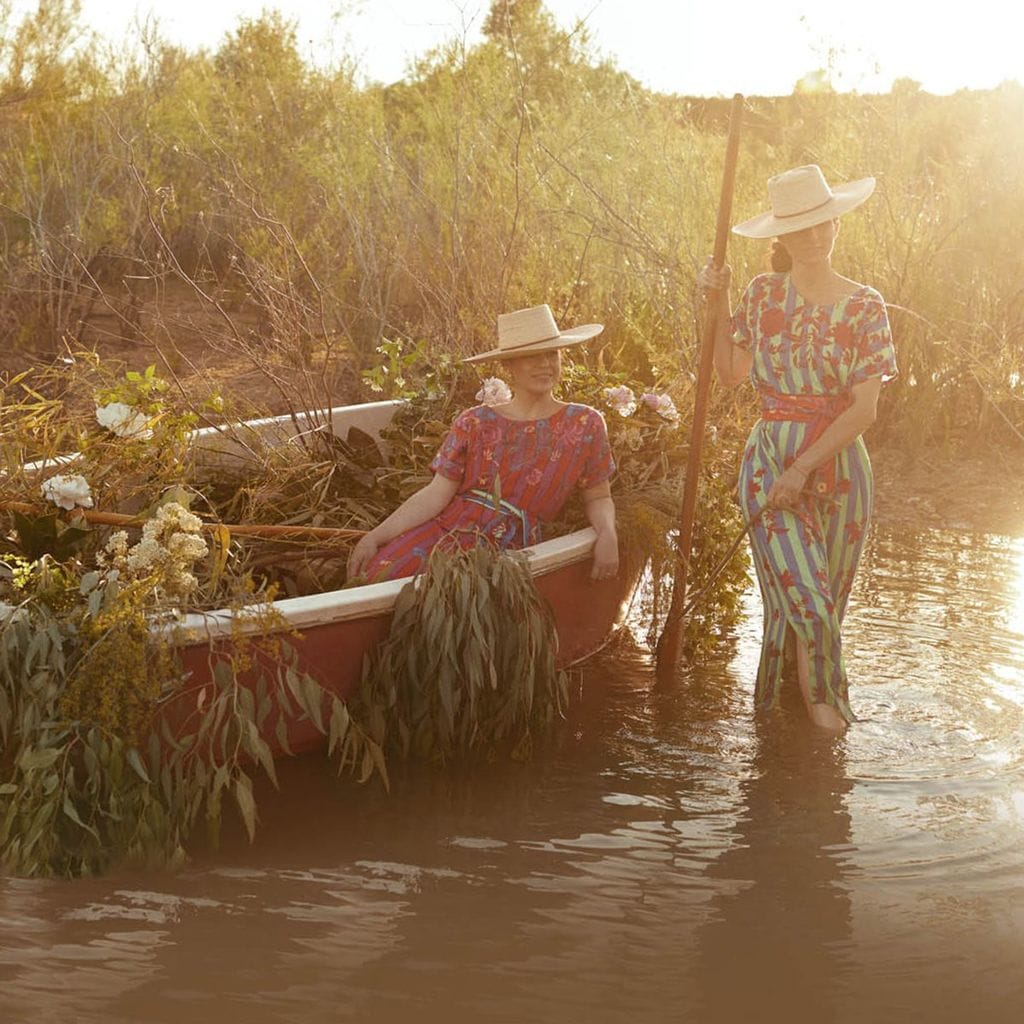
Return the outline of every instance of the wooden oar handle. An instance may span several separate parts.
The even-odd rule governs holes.
[[[694,526],[703,440],[712,370],[718,304],[709,297],[700,344],[696,391],[679,521],[676,558],[670,606],[663,631],[656,644],[656,672],[659,683],[674,679],[674,668],[678,659]],[[725,262],[744,100],[742,94],[736,94],[732,101],[713,256],[713,265],[719,269]]]
[[[272,538],[303,537],[335,540],[362,538],[366,531],[337,528],[308,526],[299,524],[289,525],[259,524],[228,524],[202,522],[202,529],[207,532],[213,532],[223,528],[236,535]],[[73,514],[95,524],[141,527],[146,520],[142,517],[88,509],[79,509]],[[39,515],[41,511],[37,507],[22,502],[6,501],[0,503],[0,510],[16,511],[28,515]]]

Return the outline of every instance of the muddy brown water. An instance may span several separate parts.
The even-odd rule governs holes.
[[[202,852],[178,874],[127,874],[68,882],[0,879],[0,1022],[379,1022],[950,1021],[1003,1022],[1024,1020],[1024,541],[994,535],[874,530],[846,626],[853,703],[860,720],[840,742],[814,737],[796,714],[756,720],[750,712],[759,630],[757,595],[749,595],[749,615],[717,660],[664,692],[653,687],[650,660],[627,642],[593,662],[574,681],[579,698],[551,747],[527,765],[493,764],[468,772],[409,771],[390,794],[333,783],[318,760],[287,764],[281,794],[262,800],[262,829],[253,847],[231,830],[219,852]]]

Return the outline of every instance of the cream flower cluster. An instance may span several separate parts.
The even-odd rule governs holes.
[[[85,508],[92,508],[93,504],[90,488],[87,480],[82,476],[77,474],[71,475],[57,474],[44,481],[40,488],[42,496],[64,510],[71,510],[77,506]]]
[[[111,402],[96,408],[96,418],[99,424],[119,437],[128,438],[147,439],[152,436],[152,431],[147,426],[148,420],[146,416],[131,406],[120,402]]]
[[[489,407],[506,404],[512,400],[512,392],[505,381],[497,377],[488,377],[483,380],[482,386],[475,396],[476,400]]]
[[[623,428],[621,435],[621,442],[628,451],[633,452],[639,451],[643,445],[643,433],[637,428],[633,426],[628,426]]]
[[[105,547],[106,557],[102,561],[133,579],[159,575],[161,588],[169,598],[188,598],[199,585],[192,571],[195,562],[208,555],[208,546],[200,534],[202,524],[200,519],[179,503],[169,502],[159,508],[155,516],[144,524],[140,541],[129,548],[127,532],[119,530],[110,537]]]
[[[624,418],[629,416],[638,408],[635,394],[629,386],[622,385],[615,387],[605,387],[602,393],[609,407],[618,413]]]

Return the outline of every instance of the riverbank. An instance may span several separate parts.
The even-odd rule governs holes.
[[[895,447],[876,447],[871,451],[876,480],[876,521],[910,529],[923,527],[970,531],[1024,537],[1024,445],[1012,439],[1015,445],[1004,450],[948,454],[935,448],[909,453]]]

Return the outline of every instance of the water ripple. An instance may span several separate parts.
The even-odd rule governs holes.
[[[683,674],[677,687],[655,688],[649,651],[625,641],[578,677],[577,699],[551,750],[529,764],[403,773],[389,797],[370,789],[336,788],[310,760],[282,765],[282,795],[261,794],[262,833],[251,848],[240,829],[180,876],[86,880],[68,885],[0,878],[0,987],[10,1021],[211,1022],[232,1015],[248,1023],[422,1020],[643,1022],[772,1019],[773,1009],[793,1020],[1018,1020],[1024,997],[1019,964],[1024,928],[1024,544],[1007,538],[874,530],[845,626],[852,701],[859,720],[840,741],[816,736],[799,715],[751,715],[760,628],[756,590],[745,596],[746,617],[715,659]]]

